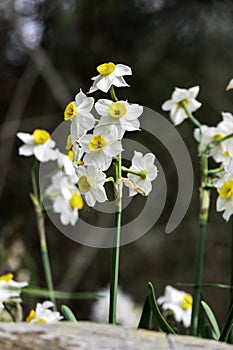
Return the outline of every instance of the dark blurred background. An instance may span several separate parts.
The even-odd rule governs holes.
[[[199,100],[204,104],[195,114],[202,122],[213,125],[221,119],[221,111],[232,111],[233,92],[225,92],[226,85],[233,76],[232,66],[233,56],[233,1],[131,0],[77,0],[0,0],[0,69],[1,103],[0,166],[1,170],[0,187],[1,201],[0,242],[0,272],[4,273],[11,268],[23,278],[29,272],[32,285],[45,287],[43,275],[34,212],[28,195],[31,190],[30,175],[30,159],[17,156],[20,141],[14,137],[17,131],[31,132],[36,128],[45,128],[51,132],[63,121],[63,109],[79,90],[88,91],[91,84],[90,78],[96,75],[96,66],[101,63],[111,61],[131,66],[134,74],[127,78],[131,89],[118,89],[118,96],[151,108],[168,117],[161,109],[161,105],[170,95],[175,86],[188,88],[200,84]],[[177,182],[176,171],[171,157],[163,146],[154,144],[149,145],[164,168],[168,189],[167,201],[163,213],[153,229],[135,242],[121,248],[120,283],[124,291],[132,295],[137,302],[143,303],[146,292],[146,283],[150,280],[155,284],[157,296],[162,295],[166,283],[177,287],[176,282],[192,284],[198,225],[198,160],[192,125],[186,121],[178,129],[188,148],[193,161],[195,184],[192,201],[183,221],[173,233],[165,235],[165,227],[177,194]],[[71,291],[96,291],[108,284],[110,273],[111,250],[86,247],[73,242],[60,233],[47,218],[47,234],[56,289]],[[213,193],[209,225],[207,235],[204,273],[203,282],[230,284],[231,223],[226,224],[215,208],[216,194]],[[204,296],[217,315],[218,320],[222,324],[229,303],[229,291],[215,288],[204,288]],[[75,311],[79,319],[88,319],[91,301],[69,301],[68,305]],[[34,306],[34,300],[28,297],[25,304]],[[178,287],[190,291],[189,287]],[[12,259],[12,249],[15,255]]]

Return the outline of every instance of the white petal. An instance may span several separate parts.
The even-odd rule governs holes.
[[[115,69],[114,74],[117,76],[132,75],[132,71],[130,67],[126,65],[122,64],[117,64]]]
[[[112,84],[117,87],[129,87],[129,86],[126,82],[122,76],[116,77],[118,76],[115,76],[113,81]]]
[[[102,91],[106,93],[110,88],[113,82],[114,78],[115,77],[111,74],[107,76],[101,76],[101,78],[96,84],[97,88]]]
[[[189,99],[188,107],[191,113],[192,112],[193,112],[200,108],[202,104],[196,100],[195,99],[191,99],[190,101]]]
[[[233,79],[231,79],[228,84],[226,88],[227,91],[231,89],[233,89]]]
[[[21,140],[26,144],[34,144],[35,142],[34,143],[34,139],[33,135],[29,134],[30,133],[19,132],[18,134],[17,132],[17,137]]]
[[[28,156],[30,156],[34,154],[34,146],[29,144],[24,144],[26,145],[22,145],[19,149],[19,155]]]
[[[165,101],[162,105],[162,107],[161,105],[162,110],[166,111],[170,111],[174,105],[175,103],[174,101],[170,99],[170,100]]]
[[[189,95],[190,97],[195,99],[197,96],[199,92],[200,88],[199,86],[195,86],[189,89]]]
[[[110,104],[112,104],[112,101],[107,99],[100,99],[100,100],[96,102],[95,107],[95,108],[98,113],[99,114],[103,116],[105,116],[109,115],[108,110]]]

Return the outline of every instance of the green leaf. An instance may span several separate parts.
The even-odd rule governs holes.
[[[61,307],[61,311],[67,321],[76,322],[77,322],[77,320],[75,316],[71,310],[70,308],[65,305],[62,305]]]
[[[149,302],[148,296],[147,295],[143,308],[142,313],[138,327],[139,328],[146,329],[150,329],[152,313]]]
[[[212,311],[208,304],[204,301],[201,301],[201,304],[204,310],[206,317],[207,317],[212,329],[212,333],[213,339],[218,340],[220,336],[220,332],[218,324],[213,312]]]
[[[148,297],[150,308],[160,328],[163,332],[172,334],[176,334],[176,333],[172,327],[170,326],[162,315],[158,307],[155,296],[154,288],[151,282],[148,282]]]
[[[53,292],[56,299],[96,299],[100,296],[96,293],[87,293],[89,292],[81,293],[74,293],[59,291],[55,291]],[[26,287],[21,290],[21,292],[22,294],[33,295],[31,296],[48,297],[49,299],[50,295],[50,291],[46,289],[36,288],[30,288]]]
[[[232,301],[230,308],[225,322],[220,336],[219,339],[219,341],[227,342],[229,336],[232,330],[233,324],[233,303]]]

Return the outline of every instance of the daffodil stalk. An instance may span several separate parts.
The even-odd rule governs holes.
[[[109,323],[116,324],[116,317],[117,299],[119,272],[120,247],[121,226],[122,206],[122,200],[121,195],[116,187],[116,205],[115,220],[115,224],[116,230],[113,244],[112,255],[112,266],[111,270],[110,291],[109,316]],[[119,154],[115,161],[114,166],[114,173],[115,185],[121,177],[122,173],[122,161],[121,154]],[[111,97],[114,102],[118,101],[117,100],[116,94],[113,86],[111,86],[110,91]]]
[[[203,148],[202,135],[199,121],[190,113],[186,105],[184,100],[180,104],[183,109],[188,117],[193,123],[193,124],[199,128],[200,136],[200,171],[201,175],[200,196],[199,223],[199,231],[197,251],[195,266],[194,280],[193,295],[192,316],[191,321],[190,334],[197,337],[198,329],[198,324],[200,308],[201,294],[201,288],[203,269],[203,263],[205,244],[206,231],[208,220],[208,216],[210,201],[210,190],[207,186],[209,181],[208,180],[208,154]]]
[[[51,268],[48,252],[46,237],[45,229],[44,216],[42,204],[37,185],[35,170],[37,165],[37,161],[34,157],[31,172],[31,177],[33,193],[30,196],[33,203],[37,221],[37,226],[38,230],[40,247],[45,276],[45,278],[50,298],[53,303],[54,310],[56,310],[56,303],[53,284]]]

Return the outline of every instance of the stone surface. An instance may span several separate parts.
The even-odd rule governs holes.
[[[162,333],[150,331],[129,329],[118,326],[97,324],[89,322],[80,322],[76,323],[62,322],[55,324],[34,324],[20,323],[16,324],[10,323],[0,323],[0,350],[10,350],[14,349],[21,350],[40,350],[44,349],[49,350],[76,350],[103,349],[142,350],[152,349],[159,350],[201,350],[228,350],[233,349],[233,346],[209,340],[196,338],[187,336],[173,336]]]

